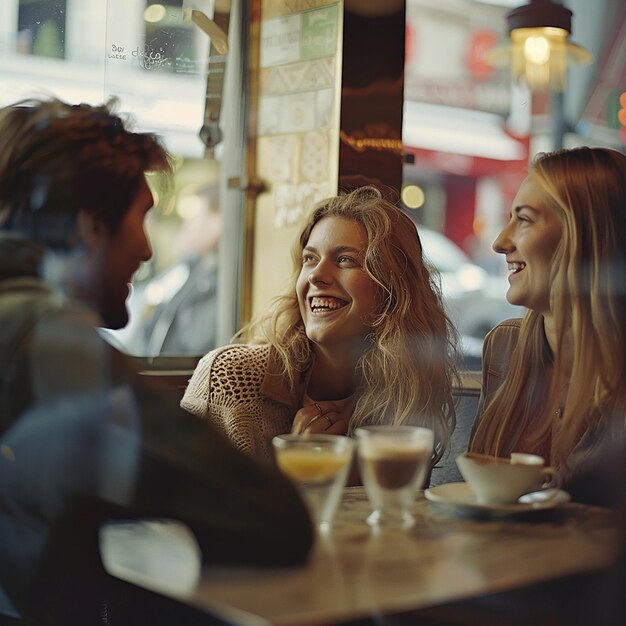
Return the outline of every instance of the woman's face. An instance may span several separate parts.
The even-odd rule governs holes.
[[[510,286],[506,296],[509,303],[524,306],[544,314],[550,313],[550,272],[554,253],[560,241],[562,233],[562,222],[556,211],[549,204],[545,193],[531,175],[523,181],[513,201],[510,220],[494,242],[493,247],[495,251],[506,255],[506,260],[510,271],[509,278]]]
[[[336,350],[341,352],[361,344],[371,329],[370,322],[377,307],[378,299],[378,287],[362,266],[368,242],[366,232],[362,225],[350,219],[338,217],[325,217],[315,224],[303,251],[301,269],[296,285],[296,293],[307,336],[317,347],[328,352]]]

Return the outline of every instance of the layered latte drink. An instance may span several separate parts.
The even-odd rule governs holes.
[[[422,485],[432,456],[433,442],[432,430],[408,426],[398,427],[375,426],[357,429],[359,466],[363,482],[374,511],[368,520],[369,524],[390,524],[406,526],[412,524],[413,520],[411,510],[417,491]]]

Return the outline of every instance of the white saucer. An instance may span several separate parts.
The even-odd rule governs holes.
[[[441,504],[451,505],[458,508],[481,511],[504,513],[518,513],[551,509],[569,502],[571,496],[563,490],[557,490],[553,497],[546,499],[539,498],[531,503],[519,502],[508,504],[485,504],[477,502],[474,494],[466,482],[456,482],[439,485],[425,490],[424,495],[429,501]]]

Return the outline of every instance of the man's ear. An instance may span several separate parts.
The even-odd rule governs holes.
[[[101,221],[96,218],[93,214],[85,211],[80,211],[77,216],[77,230],[80,241],[89,249],[96,248],[102,240],[105,234],[106,230]]]

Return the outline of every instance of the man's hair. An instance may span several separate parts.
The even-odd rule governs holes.
[[[242,330],[242,339],[271,343],[286,376],[294,387],[301,374],[311,365],[313,356],[298,304],[295,285],[302,266],[302,253],[314,226],[325,217],[338,217],[356,222],[366,230],[368,242],[364,257],[364,269],[377,286],[380,297],[377,310],[373,311],[369,343],[357,366],[359,381],[358,400],[349,425],[349,432],[364,424],[417,424],[435,430],[437,459],[442,455],[455,424],[455,410],[451,389],[457,378],[455,363],[458,336],[446,314],[437,282],[424,263],[421,243],[414,223],[404,212],[390,202],[374,186],[366,186],[328,199],[318,204],[308,216],[293,249],[294,273],[289,292],[277,300],[275,310]]]
[[[171,158],[154,134],[131,132],[114,110],[118,102],[114,99],[98,107],[85,104],[71,105],[57,99],[43,100],[24,100],[0,109],[0,224],[2,229],[18,232],[48,247],[64,249],[71,246],[76,217],[82,211],[89,213],[114,233],[134,198],[145,173],[152,171],[171,172]]]

